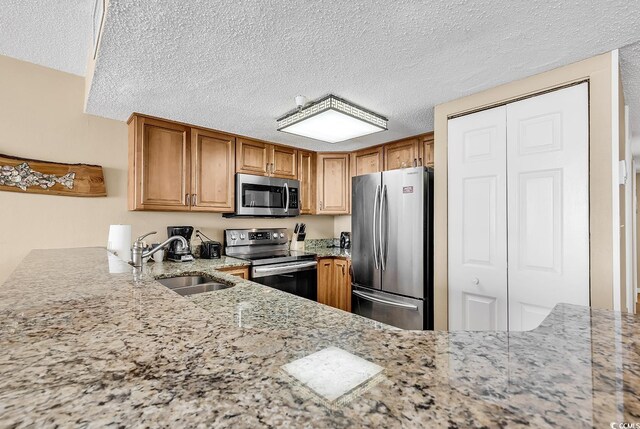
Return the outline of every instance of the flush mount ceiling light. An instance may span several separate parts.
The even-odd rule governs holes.
[[[372,112],[333,95],[329,95],[305,105],[303,96],[296,96],[296,102],[298,109],[283,116],[277,120],[279,131],[285,132],[331,143],[335,143],[378,132],[387,130],[387,118]]]

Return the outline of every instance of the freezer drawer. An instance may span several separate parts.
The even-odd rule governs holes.
[[[359,287],[353,284],[352,309],[353,313],[390,325],[409,330],[420,330],[433,329],[433,318],[429,311],[430,305],[426,305],[425,301],[382,292],[372,289]]]

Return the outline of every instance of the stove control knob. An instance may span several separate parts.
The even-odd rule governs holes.
[[[280,238],[284,238],[285,234],[284,236],[284,233],[280,233],[279,236],[280,234]]]
[[[232,241],[238,240],[236,239],[238,238],[237,235],[234,233],[232,233],[230,237]]]
[[[243,240],[245,240],[246,237],[244,233],[241,233],[240,235],[240,239]]]

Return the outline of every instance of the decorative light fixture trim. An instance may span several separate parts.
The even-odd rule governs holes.
[[[387,118],[333,95],[328,95],[318,100],[312,102],[277,119],[278,127],[278,131],[286,132],[329,142],[334,143],[378,132],[387,130]],[[327,115],[326,126],[331,126],[331,119],[341,121],[341,125],[347,129],[348,122],[353,123],[358,129],[346,130],[344,135],[339,135],[341,130],[332,130],[331,136],[327,136],[324,132],[319,134],[312,130],[306,133],[297,132],[288,128],[329,111],[333,111],[339,115],[345,116]],[[361,121],[361,125],[352,121],[354,120]],[[315,124],[316,127],[321,124]]]

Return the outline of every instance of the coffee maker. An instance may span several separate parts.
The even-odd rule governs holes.
[[[351,245],[351,233],[349,232],[341,232],[340,239],[340,248],[345,249],[350,249]]]
[[[191,252],[191,246],[190,241],[194,228],[191,226],[169,226],[167,229],[168,238],[176,235],[184,237],[188,244],[187,249],[178,248],[179,241],[172,241],[169,245],[167,257],[168,260],[176,262],[182,262],[193,261],[194,258]]]

